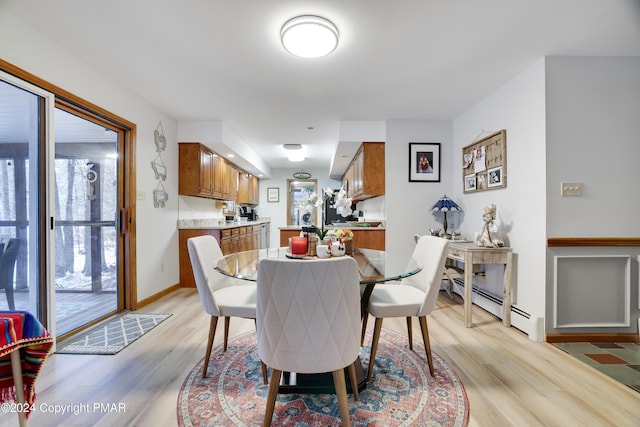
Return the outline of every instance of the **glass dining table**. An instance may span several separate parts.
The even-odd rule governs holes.
[[[406,258],[400,260],[397,255],[379,250],[355,248],[351,256],[356,260],[360,277],[360,288],[361,316],[365,315],[369,298],[376,284],[399,280],[416,274],[422,270],[412,257],[407,263]],[[229,254],[217,260],[215,267],[217,271],[227,276],[248,281],[257,282],[258,263],[263,259],[288,259],[286,247],[253,250]],[[331,373],[297,375],[284,373],[279,393],[335,393]],[[366,381],[360,358],[356,362],[356,371],[359,392],[366,387]],[[308,257],[309,262],[313,262],[317,257]],[[347,388],[350,393],[350,384],[347,380]]]

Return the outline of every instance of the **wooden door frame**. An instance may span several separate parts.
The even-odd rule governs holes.
[[[54,94],[56,106],[86,118],[108,123],[110,128],[120,133],[121,143],[122,167],[120,173],[123,179],[122,190],[122,220],[121,229],[123,241],[119,275],[123,283],[122,302],[122,309],[136,310],[138,304],[137,297],[136,222],[136,128],[135,124],[71,93],[1,59],[0,60],[0,70]],[[41,259],[46,260],[48,241],[41,249]],[[43,218],[43,229],[48,230],[51,218]],[[46,290],[46,273],[41,276],[41,288]],[[42,296],[45,303],[47,293],[43,292]]]

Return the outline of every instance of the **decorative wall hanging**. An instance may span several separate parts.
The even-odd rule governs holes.
[[[154,208],[165,208],[165,203],[168,199],[168,194],[166,191],[162,182],[166,180],[167,174],[167,169],[161,154],[166,148],[166,140],[161,121],[154,132],[154,139],[157,155],[155,159],[151,162],[151,166],[154,172],[156,181],[158,179],[158,184],[153,192],[154,200]]]
[[[468,193],[499,188],[505,188],[507,184],[506,153],[506,130],[503,129],[473,143],[468,145],[462,149],[462,161],[463,165],[462,172],[464,193]]]
[[[440,182],[440,167],[441,163],[440,148],[440,143],[409,143],[409,182]]]
[[[159,153],[165,150],[166,146],[166,139],[164,135],[164,132],[161,121],[158,126],[154,132],[154,139],[156,147],[156,151]]]
[[[158,181],[158,185],[155,190],[154,188],[153,194],[154,198],[154,208],[164,208],[165,204],[168,199],[168,194],[165,189],[162,183],[162,181]]]

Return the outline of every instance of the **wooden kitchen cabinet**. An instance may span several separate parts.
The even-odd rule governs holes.
[[[238,193],[238,169],[232,164],[201,143],[195,142],[179,142],[179,194],[184,195],[224,200],[236,200]]]
[[[179,194],[191,196],[212,198],[214,195],[213,183],[214,177],[214,152],[203,145],[198,143],[179,143]]]
[[[344,174],[342,181],[346,185],[348,197],[352,198],[355,202],[378,196],[385,195],[385,156],[384,151],[385,147],[384,142],[363,142]]]
[[[239,174],[238,185],[238,194],[236,202],[239,204],[244,204],[255,205],[259,204],[259,180],[256,176],[246,173],[242,172]]]
[[[217,240],[224,255],[239,252],[251,250],[260,248],[260,243],[261,225],[248,225],[246,226],[238,226],[220,229],[219,228],[209,229],[179,229],[179,250],[180,284],[181,287],[195,287],[195,280],[187,246],[187,240],[192,237],[207,235],[211,235]]]
[[[350,228],[354,235],[353,240],[353,248],[362,248],[380,250],[385,250],[385,234],[386,230],[384,228],[378,229],[357,230],[357,228]],[[280,229],[280,246],[284,247],[288,246],[288,239],[291,237],[300,235],[300,229],[294,229]]]
[[[238,170],[234,165],[229,162],[225,162],[227,171],[226,172],[226,194],[228,194],[228,200],[236,200],[238,195],[238,174],[239,174]]]

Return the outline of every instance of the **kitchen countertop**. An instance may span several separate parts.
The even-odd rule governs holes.
[[[239,222],[227,222],[223,219],[217,218],[213,218],[209,219],[200,219],[178,220],[177,223],[177,229],[226,229],[247,226],[259,225],[261,224],[270,222],[270,218],[261,218],[255,221]]]
[[[380,230],[384,230],[387,228],[381,226],[375,227],[371,227],[353,226],[345,225],[335,226],[325,226],[325,230],[329,230],[330,231],[334,229],[349,229],[353,231],[365,231]],[[279,230],[301,231],[302,227],[300,226],[291,225],[287,226],[278,227]]]

